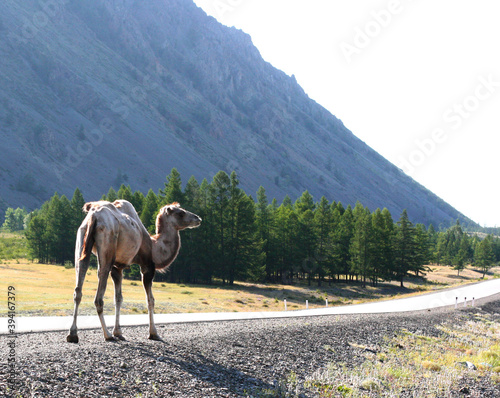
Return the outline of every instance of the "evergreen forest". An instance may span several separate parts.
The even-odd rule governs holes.
[[[353,208],[323,197],[317,202],[306,190],[295,202],[287,195],[280,204],[274,198],[270,203],[263,187],[258,188],[255,199],[240,188],[237,174],[219,171],[210,182],[205,179],[200,183],[192,176],[183,187],[179,172],[174,168],[168,176],[164,185],[156,194],[151,188],[146,195],[123,184],[117,191],[112,187],[101,199],[111,201],[125,199],[132,203],[149,232],[154,233],[156,215],[161,207],[172,202],[180,202],[182,207],[199,215],[203,220],[201,227],[181,233],[182,246],[179,256],[166,273],[156,273],[156,281],[211,284],[216,283],[233,284],[235,280],[292,283],[298,279],[319,285],[344,281],[356,281],[363,285],[395,280],[403,284],[408,276],[423,276],[429,271],[428,264],[438,264],[452,266],[459,273],[470,263],[486,272],[500,260],[500,238],[489,235],[482,237],[467,234],[458,222],[448,230],[436,231],[432,225],[412,224],[405,209],[396,221],[386,208],[371,211],[358,201]],[[56,193],[38,209],[28,214],[24,209],[8,209],[2,229],[9,231],[24,230],[30,257],[41,263],[51,263],[73,266],[76,232],[85,216],[82,210],[85,200],[80,190],[76,189],[71,199]],[[124,273],[127,278],[140,279],[139,266],[133,265]]]

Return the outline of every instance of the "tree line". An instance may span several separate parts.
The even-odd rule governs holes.
[[[192,176],[183,189],[180,175],[175,167],[167,177],[164,187],[156,193],[150,189],[146,195],[139,191],[133,192],[129,186],[122,185],[117,192],[113,187],[101,198],[105,200],[125,199],[133,204],[148,231],[154,233],[156,215],[161,207],[172,202],[180,202],[184,208],[199,215],[204,220],[200,228],[182,234],[182,250],[166,274],[157,274],[157,280],[188,283],[212,283],[217,280],[231,285],[236,280],[247,280],[290,283],[298,279],[317,284],[356,280],[365,286],[369,283],[375,286],[379,281],[398,280],[403,287],[404,279],[411,275],[423,275],[429,270],[427,264],[434,263],[453,266],[459,273],[468,263],[480,266],[485,273],[500,257],[500,239],[489,235],[483,239],[465,233],[459,223],[445,231],[437,232],[432,225],[412,224],[405,209],[395,223],[388,209],[371,211],[358,202],[353,208],[323,197],[317,203],[307,190],[294,203],[288,195],[280,204],[275,198],[269,203],[264,187],[259,187],[255,200],[240,188],[237,174],[219,171],[210,182],[205,179],[200,183]],[[39,209],[27,215],[24,221],[26,228],[25,232],[31,256],[40,262],[62,264],[73,261],[76,232],[84,217],[82,207],[85,202],[80,190],[76,189],[71,200],[57,193]],[[140,278],[138,265],[125,272],[128,278]]]

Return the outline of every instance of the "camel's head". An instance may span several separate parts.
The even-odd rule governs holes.
[[[177,230],[181,230],[189,228],[195,228],[201,225],[201,218],[195,214],[185,210],[180,207],[179,203],[176,202],[169,205],[164,206],[160,211],[157,218],[157,232],[161,229],[162,224],[174,227]]]

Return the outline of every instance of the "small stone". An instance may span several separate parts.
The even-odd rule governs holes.
[[[475,365],[472,363],[468,361],[465,361],[461,362],[457,362],[457,364],[465,367],[470,370],[475,370],[477,369]]]
[[[474,364],[468,361],[466,361],[467,368],[470,370],[476,370],[477,368]]]
[[[127,364],[125,362],[121,362],[120,364],[120,368],[123,369],[124,369],[128,368]]]

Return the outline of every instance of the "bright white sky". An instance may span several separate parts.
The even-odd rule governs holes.
[[[293,74],[309,96],[334,114],[358,137],[405,172],[470,218],[484,226],[500,226],[500,186],[498,153],[500,140],[500,3],[496,0],[383,0],[195,0],[198,6],[227,26],[234,26],[248,33],[266,61],[289,75]]]

